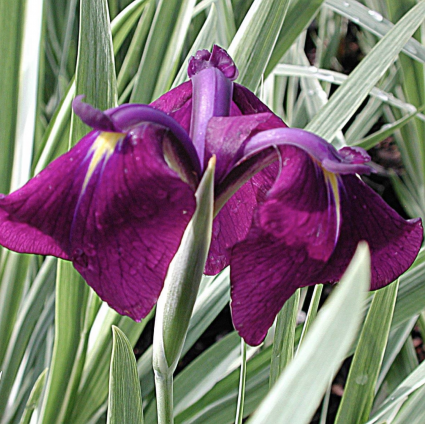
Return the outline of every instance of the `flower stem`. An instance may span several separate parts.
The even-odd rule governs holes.
[[[169,267],[162,292],[157,302],[153,346],[153,368],[155,372],[158,412],[158,424],[173,424],[173,375],[181,355],[189,324],[208,254],[211,239],[213,215],[215,155],[210,160],[206,171],[195,194],[197,202],[197,208],[183,236],[180,246]]]
[[[174,424],[173,413],[173,374],[172,372],[164,374],[157,370],[155,370],[155,382],[157,405],[158,420],[158,424]]]
[[[243,416],[244,405],[245,395],[246,371],[246,345],[243,339],[241,339],[241,366],[240,377],[239,390],[237,408],[236,415],[235,424],[242,424]]]

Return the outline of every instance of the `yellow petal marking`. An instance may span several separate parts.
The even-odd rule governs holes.
[[[89,152],[94,152],[90,162],[85,178],[82,188],[82,192],[84,192],[98,164],[104,160],[104,163],[106,163],[115,150],[116,146],[123,138],[126,134],[114,132],[101,132],[91,147]]]
[[[341,219],[341,210],[340,197],[338,181],[338,175],[326,170],[322,168],[324,175],[325,181],[330,188],[332,192],[335,203],[335,206],[337,226],[335,237],[335,243],[337,242],[339,235],[340,231]]]

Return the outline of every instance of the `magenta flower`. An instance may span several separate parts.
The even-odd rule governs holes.
[[[233,82],[239,72],[225,51],[215,46],[212,52],[200,51],[190,60],[189,73],[191,80],[170,91],[150,105],[128,104],[102,112],[76,98],[73,105],[75,113],[94,129],[67,153],[57,159],[22,188],[0,199],[0,244],[14,251],[56,256],[70,261],[99,296],[118,312],[138,320],[146,316],[156,302],[161,291],[168,266],[177,250],[184,231],[196,207],[194,193],[209,159],[216,154],[215,191],[216,215],[206,273],[214,274],[231,264],[232,310],[234,325],[246,342],[255,345],[262,341],[284,303],[299,287],[338,281],[351,259],[359,241],[367,240],[372,256],[372,289],[377,289],[390,283],[411,265],[420,248],[423,232],[420,219],[405,221],[355,175],[371,172],[368,154],[363,149],[346,147],[338,151],[318,136],[299,129],[290,129],[247,89]]]

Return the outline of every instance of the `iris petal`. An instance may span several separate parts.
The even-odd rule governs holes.
[[[294,147],[281,148],[282,162],[282,169],[273,187],[269,192],[263,204],[259,206],[254,222],[246,238],[234,246],[231,257],[232,307],[233,322],[240,335],[251,345],[259,344],[265,336],[275,317],[285,302],[295,291],[298,287],[303,286],[310,275],[323,266],[332,254],[338,230],[337,207],[333,193],[329,190],[322,170],[306,153]]]
[[[254,218],[254,223],[245,240],[235,245],[231,255],[232,313],[235,326],[247,343],[257,345],[263,340],[276,315],[286,301],[298,288],[319,283],[332,283],[338,281],[349,264],[359,241],[366,240],[370,246],[372,261],[372,276],[371,289],[378,289],[390,283],[410,267],[419,251],[423,236],[423,231],[420,219],[406,221],[401,217],[355,175],[335,175],[324,169],[304,151],[295,147],[280,147],[282,166],[282,171]]]
[[[381,197],[354,175],[342,175],[341,179],[343,187],[341,194],[341,217],[342,223],[338,243],[332,256],[320,274],[311,280],[312,283],[329,282],[334,282],[339,280],[353,255],[359,241],[364,240],[368,242],[371,251],[372,271],[371,289],[375,290],[389,284],[410,267],[416,257],[422,242],[423,236],[422,224],[420,219],[405,220],[395,211],[385,203]]]
[[[123,134],[123,139],[116,143],[112,154],[99,155],[93,165],[99,146],[93,147],[99,139],[99,132],[95,131],[89,134],[69,152],[59,158],[21,189],[1,199],[0,243],[19,252],[50,254],[72,260],[76,268],[96,292],[118,312],[139,321],[147,314],[155,303],[161,290],[168,266],[178,247],[183,233],[195,209],[194,191],[167,165],[163,153],[163,143],[173,138],[167,128],[157,124],[144,123]]]

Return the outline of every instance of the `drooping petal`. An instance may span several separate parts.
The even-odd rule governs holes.
[[[122,150],[111,156],[105,169],[100,168],[92,177],[75,215],[75,226],[72,231],[72,241],[74,265],[86,280],[104,300],[120,313],[138,320],[145,316],[156,302],[162,287],[168,267],[179,245],[183,233],[195,209],[194,193],[168,166],[163,159],[161,142],[165,136],[164,129],[151,125],[139,125],[131,133],[131,141],[122,146]]]
[[[214,275],[218,273],[230,263],[231,250],[234,245],[244,239],[248,233],[257,205],[263,202],[268,191],[274,182],[278,173],[279,169],[278,163],[276,162],[257,174],[243,185],[224,205],[214,220],[213,225],[212,239],[208,258],[205,269],[205,273],[209,275]]]
[[[341,277],[353,255],[359,241],[364,240],[368,242],[370,248],[372,272],[371,289],[374,290],[387,285],[393,281],[410,267],[417,255],[423,239],[423,230],[421,220],[417,219],[406,220],[384,202],[382,198],[354,175],[345,175],[340,178],[342,182],[341,199],[341,215],[342,223],[338,243],[333,254],[320,274],[312,277],[309,283],[332,282],[338,281]]]
[[[9,249],[22,253],[35,253],[43,255],[51,255],[70,260],[71,256],[71,249],[69,237],[75,208],[88,166],[86,158],[91,147],[100,133],[95,131],[83,138],[73,149],[50,164],[39,174],[20,189],[0,199],[0,244]]]
[[[66,154],[59,158],[21,189],[0,200],[0,243],[13,250],[30,253],[49,254],[72,260],[76,268],[96,292],[118,312],[139,320],[149,312],[160,293],[168,266],[178,247],[183,233],[195,209],[194,190],[181,179],[177,173],[170,168],[164,158],[163,145],[167,143],[178,144],[171,132],[165,126],[145,122],[131,129],[125,134],[92,132]]]
[[[276,315],[288,298],[300,287],[338,281],[349,264],[359,241],[364,240],[369,243],[372,260],[372,277],[371,290],[387,285],[404,272],[416,258],[422,242],[423,231],[420,219],[405,221],[355,175],[347,175],[351,167],[354,173],[367,157],[360,151],[345,151],[345,163],[340,157],[330,158],[319,147],[315,156],[308,154],[316,152],[313,146],[299,148],[282,144],[279,148],[281,155],[282,171],[254,218],[254,223],[245,240],[235,245],[231,256],[232,312],[234,324],[241,335],[249,344],[259,344],[264,338]],[[334,174],[323,167],[324,161],[342,167],[345,175]]]
[[[235,327],[248,344],[257,345],[263,340],[276,315],[286,301],[298,287],[303,286],[311,273],[315,273],[318,268],[322,268],[332,254],[337,241],[339,216],[338,199],[333,190],[333,183],[315,162],[304,152],[294,147],[281,148],[282,162],[281,172],[263,204],[258,209],[253,225],[246,238],[233,248],[231,259],[232,303],[232,314]]]

